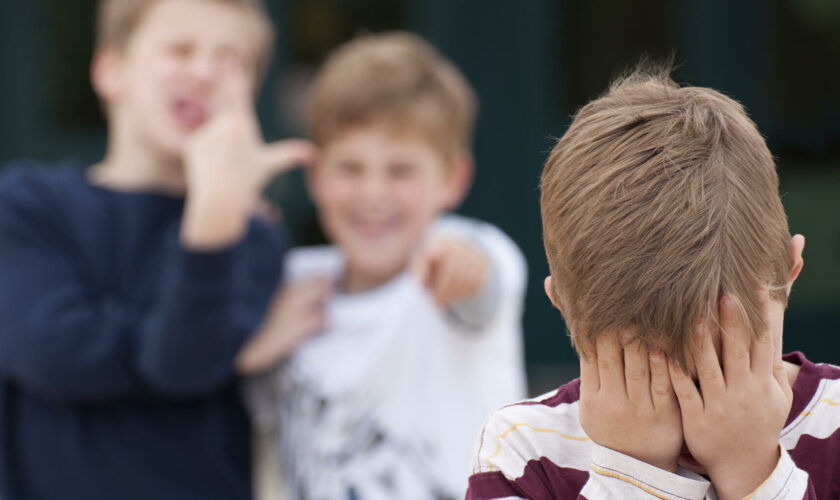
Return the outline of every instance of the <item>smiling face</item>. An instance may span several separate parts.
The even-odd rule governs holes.
[[[94,64],[94,86],[106,105],[113,132],[140,142],[145,147],[169,156],[179,156],[189,134],[207,121],[218,107],[218,87],[228,65],[240,64],[255,78],[260,39],[253,35],[254,14],[237,5],[201,0],[159,0],[151,5],[124,48],[102,47]]]
[[[421,241],[426,229],[440,212],[457,204],[466,190],[467,164],[459,159],[450,161],[419,134],[401,133],[383,123],[349,128],[324,145],[319,164],[310,171],[310,190],[317,206],[320,221],[329,239],[341,248],[347,260],[346,285],[349,291],[359,291],[377,286],[403,271],[409,264],[412,253]]]

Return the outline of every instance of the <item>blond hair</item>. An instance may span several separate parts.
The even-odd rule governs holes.
[[[412,132],[420,132],[447,152],[469,147],[476,110],[476,99],[472,88],[457,68],[419,37],[409,33],[392,32],[385,34],[366,36],[354,40],[337,49],[329,58],[313,82],[307,115],[307,129],[314,141],[322,145],[350,127],[384,119],[391,125]]]
[[[765,327],[756,287],[770,285],[772,298],[786,302],[786,282],[793,265],[790,250],[790,234],[778,191],[778,180],[773,159],[761,135],[740,104],[712,89],[679,86],[670,79],[668,70],[637,71],[613,84],[606,94],[581,108],[546,162],[541,179],[541,207],[545,247],[553,281],[552,293],[562,308],[574,346],[585,356],[598,334],[628,330],[651,348],[662,348],[669,357],[693,370],[692,335],[702,318],[715,320],[721,295],[736,296],[752,336]]]
[[[159,0],[100,0],[98,10],[95,43],[97,49],[112,47],[120,50],[124,49],[143,19],[149,8]],[[258,40],[257,68],[259,74],[264,74],[270,63],[275,34],[272,23],[266,11],[262,0],[211,0],[229,4],[243,8],[252,16],[255,28],[254,33]]]

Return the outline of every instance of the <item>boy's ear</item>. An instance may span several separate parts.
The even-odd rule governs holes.
[[[793,266],[789,277],[787,286],[789,295],[792,286],[794,282],[798,277],[804,265],[804,261],[802,256],[805,244],[805,238],[800,234],[792,236],[791,247]]]
[[[553,305],[563,314],[562,308],[559,302],[554,295],[553,290],[553,282],[551,276],[547,276],[544,281],[544,289],[546,294]]]
[[[465,149],[457,153],[451,161],[446,197],[445,201],[447,210],[454,210],[463,202],[472,185],[474,177],[474,158],[471,152]]]
[[[119,95],[121,87],[119,70],[120,68],[120,56],[117,50],[112,48],[104,48],[96,51],[91,62],[90,75],[92,87],[100,99],[104,102],[111,102]]]

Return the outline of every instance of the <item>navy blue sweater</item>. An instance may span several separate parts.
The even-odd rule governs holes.
[[[250,426],[240,398],[231,362],[246,337],[256,329],[279,279],[281,255],[286,243],[277,229],[254,219],[243,242],[223,251],[202,253],[183,250],[177,241],[184,200],[155,194],[117,192],[90,185],[79,169],[64,167],[56,169],[19,169],[4,175],[0,184],[0,496],[3,500],[58,499],[250,499]]]

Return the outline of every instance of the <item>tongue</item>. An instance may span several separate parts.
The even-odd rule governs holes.
[[[192,130],[198,127],[205,121],[207,114],[204,106],[198,102],[189,100],[182,100],[176,103],[174,113],[177,120],[186,130]]]

